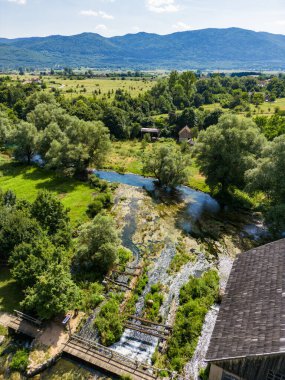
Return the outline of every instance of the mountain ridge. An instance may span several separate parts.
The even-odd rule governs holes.
[[[285,70],[285,35],[265,32],[257,32],[233,27],[224,29],[211,28],[188,31],[177,32],[165,35],[142,32],[120,36],[104,37],[96,33],[86,32],[70,36],[54,35],[43,37],[26,37],[11,39],[0,38],[0,68],[5,69],[23,67],[45,68],[52,67],[88,67],[102,69],[187,69],[216,69]]]

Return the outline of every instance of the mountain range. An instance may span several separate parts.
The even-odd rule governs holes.
[[[125,69],[148,70],[166,69],[237,70],[285,70],[285,35],[280,35],[263,32],[256,32],[239,28],[217,29],[211,29],[180,32],[165,35],[145,33],[130,34],[108,38],[94,33],[84,33],[72,36],[55,35],[46,37],[35,37],[10,39],[0,38],[0,69],[13,69],[21,67],[39,68],[85,67],[103,69]]]

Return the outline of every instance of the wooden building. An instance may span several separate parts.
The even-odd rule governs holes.
[[[184,127],[184,128],[179,131],[179,142],[181,142],[186,141],[192,144],[193,140],[192,141],[192,136],[191,129],[187,126]]]
[[[160,130],[156,128],[141,128],[141,133],[143,137],[144,134],[148,134],[150,135],[152,140],[155,140],[159,138],[160,134]]]
[[[278,241],[253,249],[238,256],[233,266],[211,339],[206,359],[211,365],[209,380],[285,380],[285,238]]]

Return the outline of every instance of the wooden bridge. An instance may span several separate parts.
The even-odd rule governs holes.
[[[163,340],[167,340],[169,338],[170,334],[172,331],[172,327],[170,326],[154,322],[151,321],[143,318],[138,317],[134,315],[130,315],[128,320],[124,324],[126,328],[140,332],[149,335],[156,337]]]
[[[104,370],[119,376],[130,376],[131,379],[136,380],[150,380],[157,379],[159,376],[160,370],[151,366],[129,358],[120,354],[113,350],[94,342],[83,339],[77,335],[73,335],[62,351]]]
[[[42,322],[30,316],[16,310],[14,311],[16,315],[10,315],[8,319],[7,320],[6,326],[11,329],[17,333],[21,333],[30,337],[34,338],[42,331],[41,326],[42,328]]]
[[[79,359],[104,371],[120,376],[128,376],[134,380],[151,380],[158,379],[161,370],[150,365],[122,355],[111,349],[92,341],[83,338],[75,334],[70,336],[69,340],[63,345],[62,353],[68,354],[75,358]],[[6,326],[18,333],[22,333],[33,338],[37,337],[42,331],[42,322],[32,317],[15,310],[15,315],[8,315]],[[171,373],[169,371],[169,379],[173,378]]]

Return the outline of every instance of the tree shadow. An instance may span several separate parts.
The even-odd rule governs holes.
[[[19,309],[19,305],[21,300],[23,299],[23,295],[21,290],[16,282],[12,279],[11,274],[8,268],[1,268],[0,271],[0,311],[13,312],[14,309]]]
[[[24,179],[33,182],[35,182],[34,187],[39,190],[44,189],[54,192],[58,194],[72,192],[78,186],[85,183],[80,181],[72,178],[65,177],[53,171],[42,168],[35,165],[29,165],[16,162],[7,162],[0,165],[0,170],[5,177],[13,177],[13,178],[21,176]]]

